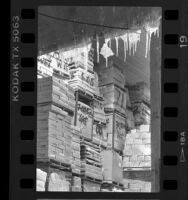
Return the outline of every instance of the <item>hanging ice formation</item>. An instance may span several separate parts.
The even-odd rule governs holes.
[[[111,38],[107,38],[106,37],[105,42],[102,47],[100,52],[101,56],[102,54],[106,61],[106,68],[108,65],[108,57],[113,56],[111,55],[115,55],[114,54],[111,49],[111,48],[108,47],[108,43],[110,39]]]
[[[124,63],[126,60],[126,53],[128,49],[128,33],[126,33],[123,35],[119,37],[123,40],[124,46]]]
[[[115,37],[116,47],[116,56],[118,56],[118,52],[119,44],[119,37]]]
[[[107,47],[111,48],[110,45],[110,41],[111,39],[110,38],[106,38],[105,41],[105,43],[109,46]]]
[[[138,30],[134,32],[127,32],[123,35],[119,36],[116,36],[112,39],[115,39],[116,45],[116,56],[118,56],[119,43],[119,39],[120,37],[123,41],[124,45],[124,63],[126,60],[126,55],[128,50],[130,56],[133,51],[133,55],[134,55],[137,49],[137,44],[140,40],[140,38],[141,30]],[[100,53],[105,57],[106,61],[106,67],[107,65],[107,58],[112,55],[114,55],[111,49],[111,39],[113,38],[106,38],[103,46]],[[107,51],[107,53],[104,52]]]
[[[97,61],[99,64],[99,36],[97,34]]]
[[[137,44],[140,40],[140,38],[141,30],[139,30],[135,32],[128,32],[121,36],[119,37],[123,40],[124,44],[124,63],[126,60],[126,54],[128,50],[129,54],[130,56],[132,51],[134,56],[134,52],[135,53],[137,48]]]
[[[135,53],[137,48],[137,44],[140,40],[140,38],[141,30],[137,30],[139,31],[129,33],[128,36],[129,34],[129,40],[128,38],[129,44],[129,55],[131,55],[131,51],[132,51],[134,56]]]
[[[111,40],[110,38],[108,42],[109,43],[109,47],[111,50]]]
[[[149,27],[147,24],[146,29],[146,46],[145,57],[147,57],[149,52],[150,52],[151,39],[153,32],[155,37],[156,33],[158,38],[159,36],[159,27]]]

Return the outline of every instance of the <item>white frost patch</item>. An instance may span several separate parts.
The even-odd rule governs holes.
[[[105,42],[102,47],[100,52],[101,56],[102,54],[106,61],[106,68],[108,65],[108,57],[113,56],[111,55],[115,55],[114,54],[111,49],[111,48],[108,47],[108,43],[110,39],[111,38],[107,38],[106,37]]]

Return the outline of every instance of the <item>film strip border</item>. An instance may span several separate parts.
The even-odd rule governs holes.
[[[36,199],[35,192],[35,186],[36,168],[35,163],[36,147],[36,103],[37,95],[36,91],[37,73],[37,64],[36,60],[37,56],[37,26],[36,13],[35,9],[21,9],[22,6],[16,10],[12,9],[17,5],[12,5],[11,30],[11,81],[10,86],[11,90],[10,99],[11,103],[10,106],[10,114],[15,116],[11,117],[10,126],[11,135],[10,146],[12,150],[11,153],[10,164],[10,199],[21,199],[23,198]],[[18,3],[22,4],[22,2],[12,2],[12,4]],[[27,7],[31,7],[30,3]]]
[[[12,183],[10,187],[14,192],[9,196],[13,198],[19,197],[21,191],[23,198],[36,199],[35,188],[35,179],[32,178],[36,176],[35,172],[36,166],[35,160],[36,150],[36,88],[36,79],[37,75],[36,68],[37,36],[36,27],[36,10],[32,9],[22,9],[18,15],[13,16],[11,20],[12,26],[12,46],[11,53],[12,57],[11,68],[11,90],[11,113],[19,113],[15,119],[11,118],[11,135],[11,145],[15,151],[10,161],[16,170],[10,170],[10,182]],[[184,148],[186,141],[186,129],[184,117],[187,114],[184,109],[185,101],[183,94],[185,93],[185,70],[181,59],[185,59],[185,55],[183,47],[187,45],[187,36],[179,34],[180,25],[182,13],[175,9],[163,10],[163,22],[162,26],[163,31],[162,78],[162,123],[161,156],[162,160],[161,169],[161,175],[160,194],[136,194],[127,193],[125,197],[119,195],[118,198],[139,198],[143,199],[147,196],[147,198],[174,199],[186,199],[186,193],[187,179],[184,180],[184,173],[186,172],[185,153]],[[55,197],[52,193],[38,195],[44,198]],[[100,198],[108,198],[107,194],[100,194]],[[64,198],[73,196],[65,193]],[[19,176],[14,172],[20,171],[20,176]],[[54,193],[60,197],[62,197],[60,193]],[[110,194],[112,198],[116,198],[114,194]],[[79,196],[85,198],[86,196],[79,194]],[[20,128],[16,125],[21,122]]]
[[[183,118],[187,116],[185,112],[182,112],[182,108],[186,108],[183,98],[186,99],[185,95],[182,94],[185,92],[184,87],[182,84],[182,78],[186,78],[181,76],[184,71],[184,67],[183,61],[185,58],[181,57],[184,54],[185,48],[183,48],[187,41],[186,36],[180,31],[183,31],[181,22],[183,15],[181,8],[180,10],[166,10],[164,14],[164,19],[162,25],[164,29],[163,46],[163,53],[162,58],[163,62],[162,73],[162,128],[162,151],[161,153],[162,157],[161,176],[162,194],[168,195],[168,198],[182,199],[186,198],[186,190],[185,188],[187,184],[186,179],[184,176],[186,172],[184,171],[186,166],[185,151],[185,142],[186,138],[185,127],[185,122],[183,125]]]

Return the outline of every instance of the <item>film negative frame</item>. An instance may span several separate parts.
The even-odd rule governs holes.
[[[85,199],[89,198],[112,199],[160,199],[183,200],[187,199],[188,176],[186,172],[188,167],[187,158],[187,147],[188,91],[188,85],[187,78],[188,72],[187,68],[188,64],[187,54],[188,40],[188,3],[184,0],[179,1],[161,0],[151,2],[147,0],[140,2],[135,0],[129,1],[116,1],[115,3],[110,1],[78,1],[53,1],[47,0],[35,1],[13,0],[11,4],[11,26],[10,73],[10,143],[11,148],[10,171],[10,199],[49,199],[64,199],[81,198]],[[162,7],[162,48],[161,71],[162,75],[161,84],[161,150],[160,183],[160,193],[83,193],[47,192],[41,193],[36,191],[35,183],[36,175],[36,112],[37,106],[36,102],[37,96],[37,45],[37,9],[39,5],[97,5],[138,6]]]

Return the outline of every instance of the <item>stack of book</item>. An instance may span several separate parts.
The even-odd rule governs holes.
[[[143,170],[151,170],[151,137],[150,126],[148,125],[140,125],[139,128],[131,130],[128,134],[127,133],[126,139],[123,157],[124,157],[123,162],[124,171]]]
[[[68,51],[62,52],[63,61],[63,65],[67,65],[66,66],[69,70],[70,72],[73,68],[74,69],[80,68],[85,70],[89,72],[93,72],[94,62],[93,56],[94,52],[94,50],[93,48],[87,49],[87,47],[80,48],[76,49],[75,49]]]
[[[131,103],[138,102],[146,102],[146,103],[150,104],[150,90],[148,85],[146,84],[148,83],[142,82],[137,82],[136,84],[132,85],[130,85],[128,86],[129,92]]]
[[[116,151],[110,150],[104,150],[101,152],[102,160],[103,172],[103,176],[104,182],[111,183],[115,182],[116,183],[121,184],[123,180],[122,162],[122,158]]]
[[[115,150],[119,152],[123,151],[126,132],[128,124],[127,119],[126,113],[127,109],[127,101],[128,99],[129,100],[128,95],[128,91],[125,87],[126,81],[123,69],[123,64],[117,57],[113,56],[113,57],[109,59],[108,66],[109,67],[104,67],[102,64],[97,70],[97,71],[99,75],[99,84],[101,96],[104,98],[104,109],[106,116],[107,125],[107,129],[108,147],[110,147]],[[130,103],[129,101],[128,100],[128,105]]]
[[[74,89],[66,84],[65,81],[62,80],[53,76],[51,77],[47,77],[39,79],[38,78],[37,91],[37,103],[49,103],[59,106],[57,107],[61,107],[66,110],[70,110],[70,111],[74,112],[75,104]]]
[[[37,187],[36,190],[39,191],[45,191],[46,180],[47,174],[46,172],[42,171],[42,170],[37,168],[37,178],[36,183]]]
[[[86,180],[84,180],[83,183],[83,191],[86,192],[100,192],[101,184],[99,183]]]
[[[72,190],[70,191],[75,192],[81,192],[82,190],[82,185],[81,178],[77,176],[72,176]]]
[[[76,112],[74,120],[76,120],[76,126],[80,128],[80,136],[87,139],[92,139],[92,133],[93,117],[93,109],[88,105],[80,101],[78,101],[77,104]]]
[[[126,133],[127,123],[125,115],[122,114],[117,112],[109,112],[111,113],[106,113],[107,124],[108,142],[108,147],[110,147],[119,152],[122,152],[124,148]]]
[[[66,177],[66,174],[59,170],[54,170],[54,172],[50,173],[48,181],[48,191],[70,191],[71,185],[71,184],[68,177]]]
[[[125,114],[126,110],[126,91],[113,84],[108,84],[110,85],[101,86],[100,88],[100,92],[101,94],[104,98],[104,103],[105,111],[111,111],[116,110],[120,112],[121,113]]]
[[[91,142],[84,140],[81,143],[81,157],[82,173],[82,177],[86,179],[88,179],[88,177],[91,181],[91,179],[95,181],[95,180],[101,182],[103,178],[102,173],[102,167],[101,154],[100,156],[101,149],[99,146],[99,145],[94,144]]]
[[[48,77],[39,79],[38,82],[37,117],[37,158],[40,160],[46,160],[52,159],[64,163],[71,164],[71,145],[70,147],[71,141],[71,125],[75,107],[75,103],[74,90],[63,81],[63,80],[53,76],[54,77]]]
[[[135,120],[132,109],[128,108],[126,110],[126,114],[124,115],[126,115],[127,129],[128,131],[135,128]]]
[[[130,99],[131,101],[133,114],[134,114],[135,121],[135,125],[138,126],[142,125],[143,124],[150,124],[150,111],[151,113],[150,108],[150,92],[149,88],[146,83],[142,82],[138,82],[138,83],[134,85],[130,85],[129,88]]]
[[[97,121],[94,121],[93,126],[93,134],[92,141],[97,144],[101,145],[103,147],[107,147],[108,139],[107,128],[107,124],[101,123]]]
[[[92,138],[93,142],[99,144],[103,146],[107,146],[107,129],[106,118],[104,110],[104,99],[100,96],[94,95],[94,101],[93,99],[94,107],[94,114],[93,131]]]
[[[95,78],[94,72],[92,73],[89,72],[80,68],[76,68],[78,69],[74,69],[70,70],[70,80],[68,81],[69,85],[75,89],[76,90],[82,90],[87,93],[92,94],[94,93],[95,89],[95,84],[94,86],[95,80],[94,82]]]
[[[125,77],[123,73],[124,72],[120,70],[120,69],[113,65],[110,66],[106,68],[101,69],[98,71],[99,81],[99,86],[103,86],[111,84],[117,85],[119,87],[123,89],[125,84]]]
[[[106,119],[104,109],[104,98],[100,96],[94,95],[94,103],[93,101],[94,105],[94,120],[105,124],[106,123]]]
[[[99,82],[99,78],[97,72],[94,72],[94,96],[97,95],[95,96],[100,96]]]
[[[113,57],[109,59],[109,63],[108,67],[104,67],[103,65],[99,66],[96,70],[98,74],[99,78],[100,95],[104,97],[104,103],[105,111],[111,111],[116,110],[124,114],[125,114],[126,106],[127,92],[126,94],[125,85],[126,81],[124,73],[122,69],[122,64],[120,60],[114,56]]]
[[[81,150],[80,147],[80,128],[79,128],[75,126],[70,127],[72,128],[72,139],[71,143],[72,153],[72,161],[71,165],[72,171],[73,174],[80,175],[81,173],[81,163],[80,159],[81,161],[80,150]]]
[[[133,112],[135,120],[135,126],[139,126],[145,124],[145,125],[150,124],[151,110],[149,105],[144,103],[145,102],[142,102],[138,103],[134,103],[133,106]]]
[[[46,161],[50,159],[65,163],[70,164],[71,154],[71,145],[70,147],[71,139],[71,134],[70,136],[71,128],[71,118],[68,114],[68,113],[62,110],[62,109],[50,104],[40,104],[39,106],[38,104],[37,117],[37,159],[41,161]]]
[[[93,62],[93,55],[94,51],[91,47],[90,51],[86,51],[88,50],[82,52],[82,49],[80,49],[80,52],[78,52],[68,65],[70,77],[70,80],[68,81],[69,85],[73,87],[76,90],[82,90],[87,93],[92,94],[94,93],[97,87],[95,84],[96,84],[96,75],[93,70],[94,63]],[[72,56],[71,53],[70,56]]]

